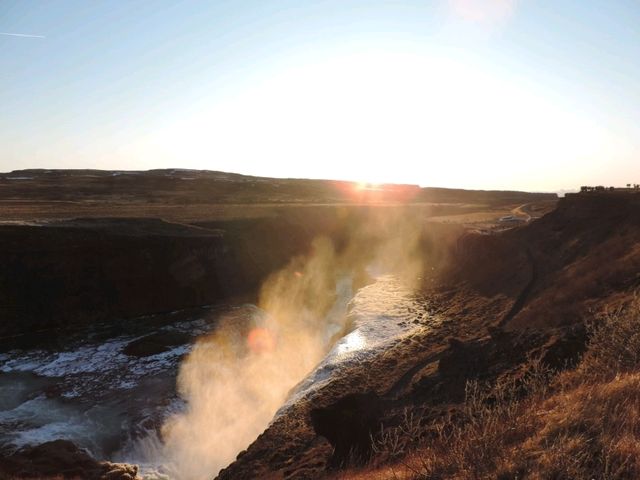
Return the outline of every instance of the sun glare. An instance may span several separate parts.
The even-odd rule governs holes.
[[[211,103],[204,102],[197,111],[188,112],[168,125],[155,140],[157,155],[196,162],[199,168],[237,171],[233,166],[253,164],[257,175],[343,179],[357,181],[360,189],[371,188],[376,184],[361,182],[362,176],[387,183],[395,182],[428,185],[505,184],[526,173],[530,184],[536,184],[535,173],[562,160],[572,159],[577,167],[589,155],[596,155],[603,143],[603,132],[584,119],[565,110],[524,82],[487,73],[473,66],[443,57],[401,53],[364,53],[327,58],[281,71],[266,78],[256,79],[250,86]]]
[[[359,191],[372,190],[380,190],[382,184],[380,183],[366,182],[359,181],[361,182],[356,182],[355,187],[355,189]]]

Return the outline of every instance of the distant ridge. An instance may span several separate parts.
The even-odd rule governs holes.
[[[138,199],[150,198],[156,201],[181,204],[188,203],[352,203],[366,202],[387,203],[483,203],[489,205],[508,202],[519,203],[556,199],[557,195],[553,193],[533,193],[508,190],[473,190],[400,184],[380,184],[373,188],[358,189],[358,182],[331,180],[260,177],[228,172],[173,168],[138,171],[81,169],[75,170],[29,169],[0,174],[0,199],[16,198],[48,201],[81,201],[90,198],[106,201],[123,198]]]

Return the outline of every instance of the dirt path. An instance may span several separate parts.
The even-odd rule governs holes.
[[[526,203],[528,204],[523,204],[515,208],[511,211],[512,214],[517,217],[524,218],[524,221],[527,222],[531,221],[533,217],[532,216],[529,212],[531,208],[532,204],[530,203]]]

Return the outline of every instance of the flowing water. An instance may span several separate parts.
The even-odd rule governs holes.
[[[16,448],[62,438],[71,440],[97,458],[142,463],[149,478],[161,478],[172,469],[162,464],[168,457],[159,433],[162,425],[175,416],[185,416],[189,406],[176,385],[180,364],[198,340],[215,331],[222,318],[238,324],[261,324],[267,314],[252,304],[211,308],[149,330],[142,325],[131,331],[119,329],[118,334],[98,329],[88,329],[65,341],[37,348],[16,348],[0,353],[0,446]],[[325,355],[307,375],[297,378],[298,385],[283,398],[276,415],[285,415],[289,405],[313,393],[338,375],[348,375],[350,367],[382,349],[386,345],[412,332],[416,323],[414,303],[410,292],[391,276],[385,276],[353,295],[349,278],[338,282],[335,303],[326,316],[321,336]],[[158,351],[131,352],[131,346],[158,332],[175,339]],[[259,434],[273,416],[275,409],[252,426]],[[248,441],[256,435],[250,432]]]
[[[416,298],[412,290],[406,287],[392,275],[384,275],[377,278],[376,282],[360,289],[350,302],[346,322],[349,327],[349,333],[339,339],[313,371],[299,383],[276,415],[285,415],[288,407],[304,398],[309,398],[316,394],[326,385],[337,378],[348,376],[351,369],[356,368],[372,356],[382,353],[386,347],[412,334],[424,324],[424,316],[428,314],[422,301]]]
[[[168,346],[158,353],[142,356],[128,355],[124,352],[129,345],[144,338],[148,333],[131,332],[114,336],[99,329],[88,329],[65,341],[47,345],[43,348],[29,348],[13,349],[0,354],[0,444],[11,449],[58,439],[67,439],[89,450],[96,458],[108,458],[114,455],[125,440],[161,423],[164,417],[182,406],[175,389],[176,374],[179,362],[188,351],[192,340],[215,326],[215,315],[223,313],[218,309],[213,317],[189,319],[163,326],[154,331],[178,334],[184,339],[180,344]],[[247,306],[224,310],[240,316],[253,314],[255,307]]]

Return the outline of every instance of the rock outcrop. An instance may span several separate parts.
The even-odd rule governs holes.
[[[26,447],[9,454],[0,452],[0,478],[31,479],[38,478],[75,479],[80,478],[84,480],[137,480],[138,466],[97,461],[84,450],[78,448],[72,442],[65,440],[56,440],[33,447]]]

